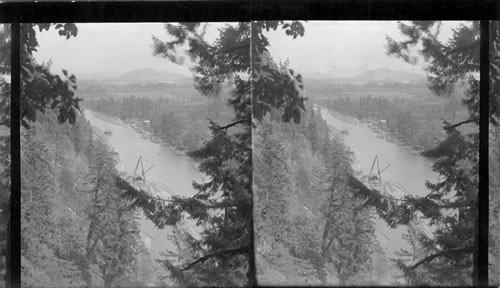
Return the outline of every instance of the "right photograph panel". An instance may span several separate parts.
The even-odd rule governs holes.
[[[357,21],[319,22],[276,21],[252,23],[253,143],[253,168],[255,254],[257,282],[263,285],[472,285],[474,271],[474,235],[477,214],[479,125],[479,22],[413,21]]]

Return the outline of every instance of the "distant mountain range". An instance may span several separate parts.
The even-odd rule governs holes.
[[[186,80],[191,78],[190,76],[178,73],[168,71],[164,70],[146,69],[139,69],[133,70],[127,72],[120,76],[117,80],[128,82],[177,82]]]

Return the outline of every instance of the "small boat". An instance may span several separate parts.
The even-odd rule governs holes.
[[[105,129],[104,134],[108,136],[112,135],[112,131],[110,130],[106,130]]]
[[[342,131],[341,129],[341,134],[346,135],[349,133],[347,129],[343,129]]]

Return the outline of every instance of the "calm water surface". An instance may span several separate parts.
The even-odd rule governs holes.
[[[86,119],[94,126],[103,131],[108,130],[112,130],[112,135],[106,137],[107,144],[111,146],[118,154],[120,159],[120,163],[118,169],[126,171],[131,176],[141,155],[145,171],[153,165],[155,166],[146,174],[147,181],[158,181],[168,186],[175,194],[188,197],[194,195],[195,191],[192,186],[192,181],[203,182],[203,174],[197,170],[192,160],[185,156],[175,154],[173,149],[154,143],[142,138],[133,128],[126,124],[117,125],[99,118],[90,110],[85,110],[84,114]],[[150,245],[151,251],[155,256],[159,256],[159,252],[163,252],[167,249],[175,251],[174,247],[171,242],[167,240],[167,235],[171,232],[171,228],[167,226],[165,229],[157,229],[151,221],[142,216],[140,220],[141,228],[141,234],[147,246]],[[142,171],[139,166],[138,171]]]

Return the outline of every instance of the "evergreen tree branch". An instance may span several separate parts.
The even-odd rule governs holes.
[[[480,45],[480,41],[478,40],[479,41],[475,41],[469,44],[453,48],[445,53],[446,57],[449,57],[450,55],[459,52],[457,53],[462,53],[466,52],[469,53],[471,52],[467,50],[471,50],[479,47]]]
[[[248,253],[250,247],[246,246],[242,246],[244,247],[234,248],[236,249],[223,250],[208,254],[198,259],[191,263],[181,270],[182,271],[188,270],[194,266],[199,263],[202,263],[211,258],[222,255],[227,254],[233,255],[236,254]]]
[[[236,125],[246,123],[251,123],[247,120],[238,120],[240,121],[236,121],[224,126],[217,127],[216,130],[219,131],[227,129]]]
[[[216,202],[208,204],[198,201],[194,204],[197,206],[202,207],[209,209],[213,209],[232,208],[238,207],[237,203],[233,202],[235,201]],[[132,191],[136,195],[141,195],[153,200],[171,203],[178,203],[182,201],[183,200],[177,199],[167,199],[157,196],[151,195],[147,192],[141,189],[137,189],[129,184],[130,187],[127,188],[131,189],[128,192]],[[125,182],[127,181],[125,180],[121,180]],[[115,176],[118,177],[120,176]]]
[[[433,200],[427,198],[427,199],[432,201],[435,205],[435,207],[440,208],[462,208],[471,207],[475,204],[472,202],[457,202],[447,203],[441,204]],[[426,199],[426,197],[417,197],[411,196],[411,198],[404,199],[402,198],[397,198],[390,196],[384,195],[380,193],[380,197],[395,201],[398,201],[410,203],[414,203],[419,200]]]
[[[470,202],[456,202],[456,203],[438,204],[437,205],[438,208],[462,208],[473,207],[474,203]]]
[[[209,209],[214,209],[231,208],[235,208],[239,206],[233,201],[219,202],[217,202],[209,204],[203,203],[199,201],[195,203],[196,206],[203,207]],[[148,197],[155,200],[173,203],[178,203],[182,201],[183,200],[175,199],[165,199],[157,196],[147,195],[147,197]]]
[[[425,263],[427,263],[435,259],[436,258],[445,256],[450,257],[450,253],[457,254],[467,253],[471,253],[474,247],[470,246],[465,246],[467,247],[461,247],[452,249],[444,250],[426,257],[420,261],[411,266],[406,268],[406,270],[413,270]]]
[[[249,43],[247,42],[242,42],[242,43],[234,45],[230,47],[223,49],[220,50],[220,53],[224,54],[228,54],[240,49],[249,49]]]
[[[449,124],[445,126],[445,129],[448,130],[456,128],[464,124],[470,123],[474,123],[479,119],[469,119],[453,124]]]

